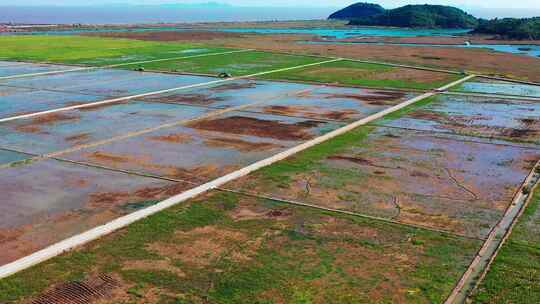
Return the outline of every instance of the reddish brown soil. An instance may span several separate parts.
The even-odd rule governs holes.
[[[129,162],[131,158],[127,156],[112,154],[105,152],[97,151],[88,155],[88,157],[98,160],[103,161],[116,163]]]
[[[249,152],[264,151],[276,148],[281,146],[272,143],[262,142],[253,142],[245,141],[240,139],[226,138],[211,138],[205,141],[206,145],[211,147],[228,148],[233,148],[239,151],[244,152]]]
[[[24,122],[20,124],[15,129],[22,132],[33,133],[37,133],[41,131],[40,125],[47,125],[54,124],[58,122],[78,120],[80,116],[72,114],[67,114],[63,112],[54,113],[42,115],[33,118],[29,121]]]
[[[192,185],[185,183],[175,183],[175,184],[162,187],[149,187],[137,190],[134,194],[138,197],[145,199],[156,199],[167,198],[176,195],[185,191],[193,187]]]
[[[352,115],[358,114],[358,111],[352,109],[336,110],[335,111],[317,112],[313,107],[297,106],[285,106],[276,105],[272,106],[268,106],[263,108],[264,113],[274,114],[296,116],[315,118],[320,117],[330,119],[339,120],[348,119]]]
[[[282,140],[305,140],[311,138],[311,135],[305,129],[318,125],[322,122],[309,121],[292,124],[288,124],[277,121],[267,120],[263,120],[254,118],[238,116],[233,116],[231,117],[200,121],[190,124],[189,126],[196,129],[211,131],[215,131],[233,134],[248,135],[271,138]]]
[[[88,139],[90,137],[90,133],[83,133],[79,134],[66,137],[65,140],[68,141],[72,141],[76,142]]]
[[[180,103],[203,105],[208,105],[217,102],[225,100],[224,98],[220,97],[212,97],[206,94],[175,94],[173,95],[161,96],[151,97],[147,97],[143,100],[153,102]]]
[[[227,38],[240,38],[245,36],[239,33],[225,32],[199,31],[150,31],[148,32],[112,32],[90,33],[84,33],[81,35],[90,36],[95,36],[117,38],[123,38],[152,41],[202,41]]]
[[[92,209],[95,208],[109,208],[118,204],[123,203],[130,197],[130,194],[126,192],[105,192],[101,193],[96,193],[90,194],[89,202],[88,202],[87,206]]]
[[[346,94],[330,94],[324,97],[327,99],[332,99],[336,98],[349,99],[354,99],[362,102],[366,102],[370,105],[378,106],[382,106],[395,105],[398,100],[402,99],[406,94],[402,92],[378,91],[373,93],[377,95]]]
[[[152,136],[148,137],[148,139],[158,141],[173,143],[186,143],[192,141],[192,136],[188,134],[181,133],[177,133],[175,134],[171,134],[156,136]]]
[[[77,110],[85,112],[89,112],[98,110],[109,107],[115,105],[128,103],[128,101],[120,101],[118,102],[101,104],[88,106],[77,109]]]
[[[254,82],[243,82],[239,83],[231,82],[229,83],[228,83],[213,87],[209,88],[210,91],[216,92],[220,92],[232,90],[238,90],[243,89],[254,88],[258,85]]]

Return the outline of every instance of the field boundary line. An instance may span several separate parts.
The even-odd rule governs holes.
[[[525,84],[527,85],[540,86],[540,83],[536,82],[528,81],[524,80],[514,79],[503,77],[496,76],[482,75],[480,74],[476,77],[494,80],[504,81],[509,82]]]
[[[482,246],[470,264],[466,271],[462,276],[444,303],[447,304],[459,304],[464,303],[472,290],[480,283],[476,280],[478,276],[483,277],[489,266],[502,245],[509,235],[513,226],[514,226],[529,200],[532,196],[532,192],[524,193],[523,189],[536,185],[538,181],[538,177],[535,172],[536,168],[540,167],[540,161],[537,161],[526,178],[516,192],[511,202],[503,216],[492,230]]]
[[[109,65],[99,66],[83,66],[71,69],[50,71],[16,75],[8,76],[4,76],[0,77],[0,81],[4,80],[22,78],[38,76],[61,74],[70,72],[85,71],[110,68],[133,65],[149,63],[165,61],[174,60],[188,59],[202,57],[221,55],[244,52],[255,51],[252,49],[242,49],[240,50],[236,50],[224,52],[214,53],[210,53],[194,55],[177,57],[156,59],[134,62],[113,64]],[[63,64],[60,63],[31,63],[34,64],[40,64],[55,65],[59,66]]]
[[[107,104],[145,97],[149,96],[162,94],[182,90],[200,87],[228,82],[238,80],[246,79],[268,74],[286,71],[333,62],[339,61],[342,59],[334,59],[330,60],[318,62],[296,66],[266,71],[240,76],[215,80],[207,82],[188,85],[172,88],[149,92],[133,95],[120,97],[84,104],[65,107],[21,115],[10,117],[0,119],[0,123],[10,121],[59,112]]]
[[[416,97],[340,128],[281,152],[275,155],[259,161],[206,183],[171,197],[157,204],[121,217],[77,235],[71,237],[33,253],[27,256],[10,263],[0,266],[0,279],[5,278],[20,271],[38,264],[63,253],[116,231],[144,218],[193,198],[210,190],[215,189],[229,182],[289,157],[300,152],[350,131],[358,127],[397,111],[422,100],[438,94],[438,91],[432,91]],[[459,80],[457,80],[441,88],[443,90],[468,80],[471,76],[467,76]]]
[[[502,143],[503,141],[510,142],[503,138],[499,138],[486,136],[476,135],[467,135],[449,132],[450,131],[430,130],[425,130],[407,127],[394,126],[377,123],[371,124],[371,126],[383,128],[403,130],[408,131],[420,133],[428,133],[432,136],[441,139],[462,142],[495,146],[510,147],[518,149],[536,150],[540,150],[540,146],[532,142],[518,142]],[[474,139],[483,139],[497,141],[501,141],[501,142],[484,142]],[[463,139],[453,138],[450,136],[462,137],[471,139]],[[449,137],[444,137],[441,135],[449,135]]]
[[[410,228],[419,229],[434,232],[458,238],[471,239],[471,240],[484,241],[484,239],[465,235],[426,226],[411,224],[398,221],[381,217],[368,215],[350,211],[331,208],[303,202],[270,196],[263,194],[218,187],[215,190],[237,194],[257,198],[259,198],[282,203],[287,204],[304,207],[348,215],[391,224],[409,227]]]

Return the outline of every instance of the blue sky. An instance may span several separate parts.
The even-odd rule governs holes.
[[[519,0],[515,1],[501,0],[440,0],[430,1],[424,0],[418,1],[412,0],[408,1],[402,0],[383,0],[381,1],[372,1],[380,4],[388,8],[397,7],[405,4],[420,3],[453,5],[465,8],[471,7],[484,8],[509,8],[514,9],[523,8],[540,9],[540,1],[536,0]],[[207,0],[186,0],[180,1],[176,0],[94,0],[90,1],[86,0],[18,0],[16,5],[83,5],[96,4],[96,5],[125,3],[130,4],[152,4],[175,3],[191,3],[210,2]],[[227,4],[247,6],[297,6],[310,7],[314,6],[325,7],[342,7],[357,1],[335,0],[319,1],[315,0],[220,0],[210,1],[214,2],[227,3]],[[0,0],[0,5],[14,5],[14,0]]]

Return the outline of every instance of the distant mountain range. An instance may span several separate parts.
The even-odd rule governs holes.
[[[407,27],[440,28],[475,28],[478,24],[478,20],[473,16],[455,7],[438,5],[408,5],[394,9],[387,10],[379,5],[370,3],[356,3],[330,15],[328,19],[340,19],[349,20],[351,25],[382,26]]]

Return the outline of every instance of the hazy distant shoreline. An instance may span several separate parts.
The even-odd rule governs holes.
[[[306,20],[325,19],[339,7],[316,7],[312,8],[290,7],[268,7],[200,6],[162,6],[156,5],[154,6],[21,6],[0,6],[0,23],[6,23],[10,22],[32,24],[71,24],[75,23],[94,24],[110,24],[191,22],[230,22],[286,20]],[[540,10],[508,9],[482,9],[468,8],[469,12],[476,16],[484,18],[503,17],[525,17],[540,16]]]

